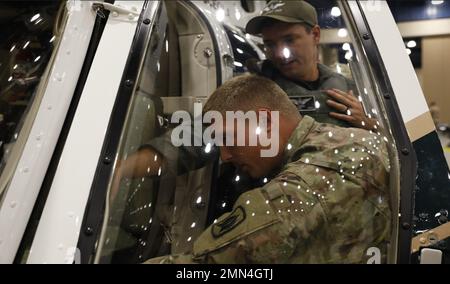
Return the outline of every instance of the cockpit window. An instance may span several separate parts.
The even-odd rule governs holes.
[[[234,70],[234,74],[237,75],[242,74],[249,71],[249,67],[252,63],[262,59],[261,52],[256,44],[252,41],[248,39],[249,35],[246,35],[242,29],[228,25],[224,24],[224,28],[230,41],[233,52],[234,60],[233,64]]]
[[[31,123],[41,99],[40,93],[45,85],[55,46],[59,41],[59,28],[64,5],[58,1],[0,1],[0,8],[0,171],[3,181],[9,179],[4,175],[11,175],[15,168],[15,164],[20,156],[21,149],[27,138]],[[4,189],[5,184],[0,189],[0,197]]]
[[[206,226],[210,194],[217,157],[214,152],[195,153],[195,146],[180,149],[171,143],[171,132],[179,123],[171,118],[175,112],[183,111],[189,118],[195,116],[194,103],[203,101],[217,86],[215,52],[213,42],[207,27],[191,4],[180,1],[162,1],[146,47],[146,51],[138,79],[138,83],[130,104],[117,155],[117,162],[110,185],[104,222],[104,226],[95,263],[140,263],[150,258],[173,253],[190,252],[194,241]]]
[[[370,65],[367,56],[367,50],[363,47],[361,38],[353,18],[349,13],[350,9],[346,2],[335,1],[325,4],[321,1],[311,1],[317,10],[321,29],[321,42],[319,52],[319,61],[332,70],[335,75],[345,77],[349,81],[349,86],[346,92],[351,92],[353,102],[360,102],[365,119],[348,121],[352,127],[367,129],[370,137],[374,138],[375,142],[372,146],[378,149],[384,146],[387,152],[383,153],[385,160],[383,165],[390,175],[387,183],[389,190],[385,194],[383,203],[379,197],[377,207],[386,205],[389,216],[385,221],[388,235],[384,242],[385,246],[376,247],[384,257],[380,261],[390,263],[396,262],[397,252],[399,199],[400,186],[399,182],[400,178],[399,159],[397,152],[396,144],[386,112],[382,97],[380,84],[385,83],[377,81],[374,75],[374,69],[382,67]],[[337,108],[337,112],[343,112],[347,116],[354,116],[353,112],[357,111],[346,102],[340,101],[335,96],[333,99],[339,104],[347,106],[345,110]],[[367,247],[367,263],[379,263],[369,256],[374,248]],[[330,111],[336,112],[336,108],[331,105]],[[342,88],[335,86],[327,86],[327,88]],[[335,118],[343,118],[343,115]]]

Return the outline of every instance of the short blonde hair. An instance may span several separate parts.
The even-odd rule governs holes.
[[[242,111],[246,112],[252,110],[256,111],[260,108],[267,108],[273,111],[279,111],[280,115],[289,116],[295,118],[300,118],[300,114],[298,109],[290,100],[286,93],[273,81],[264,77],[256,75],[240,75],[226,82],[211,95],[204,107],[204,112],[211,111],[217,111],[221,113],[228,111]]]

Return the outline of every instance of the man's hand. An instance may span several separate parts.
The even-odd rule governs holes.
[[[124,160],[119,160],[117,161],[113,179],[111,186],[110,193],[110,201],[112,202],[115,200],[119,190],[122,179],[127,178],[138,178],[156,176],[160,176],[162,172],[163,163],[163,157],[155,150],[151,148],[144,148],[134,153]]]
[[[327,104],[331,107],[335,109],[340,112],[330,112],[330,116],[350,123],[352,125],[359,128],[363,128],[367,130],[374,130],[376,124],[376,120],[367,117],[364,112],[363,107],[359,100],[354,96],[352,90],[348,93],[335,89],[325,91],[333,100],[327,100]]]

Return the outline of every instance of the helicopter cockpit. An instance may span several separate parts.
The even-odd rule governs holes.
[[[98,249],[92,261],[100,263],[139,263],[154,257],[170,254],[189,253],[195,240],[209,226],[215,223],[220,215],[231,210],[234,202],[240,194],[260,184],[264,184],[268,179],[251,180],[231,166],[220,162],[214,150],[204,144],[200,154],[192,154],[189,149],[172,148],[167,134],[175,126],[171,124],[171,115],[177,110],[186,110],[194,117],[194,103],[204,102],[214,88],[231,76],[248,71],[247,63],[249,59],[262,60],[263,46],[237,27],[223,24],[213,15],[212,20],[205,21],[212,13],[207,5],[178,2],[163,2],[159,6],[151,32],[145,36],[145,44],[139,47],[145,51],[140,59],[141,65],[136,77],[136,86],[132,93],[118,143],[116,166],[110,174],[102,230],[98,240]],[[337,16],[321,23],[324,33],[321,49],[321,61],[337,72],[357,82],[360,101],[364,103],[369,117],[378,118],[377,124],[371,134],[381,143],[393,140],[384,113],[370,69],[363,56],[360,40],[351,36],[354,24],[350,18],[344,19]],[[124,161],[134,159],[133,155],[147,147],[158,149],[152,155],[154,161],[142,176],[137,169],[129,176],[117,178],[123,171]],[[398,169],[395,144],[389,142],[392,202],[395,213],[398,209]],[[396,242],[393,238],[391,247],[390,262],[394,258]],[[392,220],[393,237],[397,225],[395,216]],[[170,160],[166,166],[156,163],[163,159]],[[319,13],[324,15],[330,11],[317,7]],[[315,100],[315,110],[320,109],[320,102]]]
[[[199,237],[224,215],[231,211],[237,199],[250,189],[261,187],[270,182],[270,177],[254,179],[219,158],[217,147],[193,134],[202,113],[201,107],[215,90],[230,79],[243,74],[261,72],[270,49],[261,36],[246,34],[245,24],[264,9],[267,1],[112,1],[67,1],[32,5],[0,4],[0,20],[17,22],[17,29],[1,30],[0,59],[0,147],[2,161],[0,165],[0,249],[6,248],[0,262],[33,263],[51,262],[80,263],[140,263],[166,255],[190,254]],[[389,216],[385,216],[390,240],[379,247],[368,242],[360,254],[360,263],[385,263],[410,262],[413,225],[414,189],[416,185],[417,159],[411,141],[422,135],[407,124],[420,114],[428,132],[434,129],[427,119],[428,110],[422,107],[422,94],[387,4],[380,1],[332,1],[310,0],[318,14],[321,33],[317,59],[323,69],[346,82],[366,115],[374,123],[369,128],[363,120],[345,126],[367,129],[367,136],[359,142],[375,141],[354,151],[369,154],[386,146],[384,164],[388,172]],[[321,119],[331,111],[322,89],[290,97],[301,114]],[[360,160],[352,160],[350,168],[341,171],[343,180],[357,176],[365,170],[366,161],[362,155]],[[309,200],[296,214],[325,202],[324,197],[308,191]],[[180,125],[189,134],[179,138],[190,143],[179,145],[173,142],[173,134]],[[375,224],[367,222],[365,234],[373,234]],[[397,55],[398,65],[385,56],[389,52]],[[420,106],[411,110],[406,106],[412,99]],[[58,127],[48,124],[49,116],[58,122]],[[26,211],[13,222],[19,208]],[[286,41],[286,57],[293,52]],[[374,201],[374,206],[384,201],[380,198]],[[328,261],[346,263],[345,259]],[[9,230],[14,238],[4,235]],[[14,13],[14,20],[6,16]],[[429,229],[429,223],[420,225]]]

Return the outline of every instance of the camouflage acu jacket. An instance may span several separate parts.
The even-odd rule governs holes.
[[[333,125],[319,123],[306,115],[291,136],[284,154],[285,161],[274,178],[264,186],[244,193],[235,203],[232,212],[223,215],[212,225],[204,231],[194,244],[193,255],[168,256],[150,260],[151,263],[354,263],[366,263],[370,256],[369,251],[380,250],[380,263],[385,262],[391,231],[391,216],[389,192],[389,164],[386,146],[382,137],[362,129],[350,128],[341,128]]]

